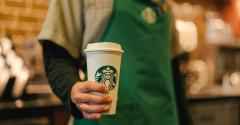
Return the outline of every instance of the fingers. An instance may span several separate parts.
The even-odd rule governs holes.
[[[91,120],[99,120],[101,118],[101,114],[99,113],[92,113],[82,112],[84,117],[85,118]]]
[[[78,110],[81,110],[82,112],[91,113],[101,113],[109,111],[110,107],[110,105],[98,105],[92,104],[82,103],[76,106],[80,109]]]
[[[85,93],[90,92],[98,92],[103,94],[107,94],[109,91],[108,87],[102,84],[100,84],[95,82],[87,81],[89,82],[84,82],[77,85],[79,85],[78,87],[78,91],[81,92]]]
[[[110,96],[103,96],[97,95],[90,93],[76,93],[73,98],[75,104],[76,103],[86,103],[101,104],[107,104],[111,103],[112,100],[111,100]]]
[[[83,114],[84,118],[92,120],[97,120],[101,118],[101,113],[107,112],[110,109],[111,97],[107,95],[109,91],[108,87],[102,84],[97,83],[95,82],[87,81],[85,82],[78,82],[75,84],[74,85],[71,90],[71,100],[75,103],[78,108]],[[99,95],[95,94],[93,93],[99,93]]]

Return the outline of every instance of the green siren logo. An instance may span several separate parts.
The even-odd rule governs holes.
[[[96,82],[106,85],[109,89],[109,90],[113,90],[115,87],[117,83],[118,73],[117,75],[117,70],[112,66],[106,65],[108,66],[103,66],[97,70],[95,74],[95,78]]]

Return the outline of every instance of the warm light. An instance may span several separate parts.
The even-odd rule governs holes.
[[[6,62],[11,68],[12,75],[16,76],[21,71],[23,67],[24,66],[23,61],[14,51],[10,50],[6,55]]]
[[[197,35],[197,28],[195,24],[193,22],[189,21],[176,20],[176,28],[179,34],[179,42],[181,47],[185,50],[189,52],[194,50],[196,49],[198,44]]]
[[[12,64],[13,66],[14,61],[15,63],[16,53],[14,51],[10,50],[6,55],[6,63],[11,66]]]
[[[231,29],[232,31],[231,27],[227,26],[229,25],[227,24],[220,18],[219,17],[218,13],[210,11],[206,13],[206,19],[207,17],[206,26],[206,37],[208,42],[213,43],[218,43],[230,40],[231,38]]]
[[[11,66],[11,69],[12,75],[16,76],[17,75],[22,72],[20,71],[23,69],[24,63],[23,65],[23,61],[20,57],[16,57],[14,60],[14,62]]]
[[[20,73],[16,75],[16,79],[13,87],[12,94],[13,97],[17,98],[21,96],[23,92],[28,80],[30,75],[29,70],[25,67],[23,68],[22,68],[20,72],[18,72]]]
[[[23,101],[19,99],[18,98],[15,102],[16,107],[21,108],[23,107]]]
[[[2,47],[1,50],[2,48],[2,53],[5,54],[7,54],[10,50],[11,52],[12,46],[12,41],[11,43],[10,39],[4,37],[0,39],[0,43]]]
[[[4,91],[6,86],[7,86],[8,81],[11,75],[8,69],[6,67],[2,69],[1,68],[0,77],[0,97],[1,97]]]
[[[233,86],[234,85],[239,85],[240,83],[240,72],[236,72],[232,74],[231,73],[230,80]]]
[[[239,19],[240,17],[240,0],[237,0],[236,3],[237,10]]]
[[[1,70],[4,68],[5,64],[5,61],[3,57],[1,55],[0,58],[0,72],[1,74]]]
[[[224,30],[225,26],[225,24],[223,20],[221,19],[214,19],[212,23],[213,27],[215,27],[215,29],[220,30]]]

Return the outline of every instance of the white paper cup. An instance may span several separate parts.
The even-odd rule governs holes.
[[[115,43],[107,42],[99,42],[101,43],[96,43],[88,44],[87,48],[83,51],[86,53],[87,58],[87,62],[88,80],[91,81],[95,81],[101,84],[102,84],[106,85],[109,89],[109,95],[112,99],[111,108],[109,112],[103,113],[107,115],[112,115],[116,113],[116,109],[118,97],[118,92],[119,82],[120,70],[121,58],[123,51],[120,45]]]

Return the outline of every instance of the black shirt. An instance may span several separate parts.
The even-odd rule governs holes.
[[[43,54],[45,70],[48,80],[49,83],[53,91],[61,100],[66,107],[71,111],[72,115],[76,118],[82,118],[82,114],[71,100],[71,89],[74,84],[79,81],[80,81],[78,68],[79,70],[80,66],[82,69],[86,69],[83,63],[72,57],[67,50],[51,41],[44,40],[40,40],[43,50]]]

